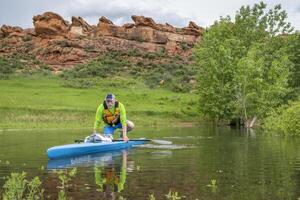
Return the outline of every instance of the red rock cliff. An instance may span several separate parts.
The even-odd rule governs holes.
[[[45,14],[34,16],[33,19],[34,29],[25,29],[3,25],[0,30],[0,55],[8,55],[12,53],[23,53],[33,55],[41,61],[51,65],[64,66],[83,62],[97,56],[97,54],[109,51],[123,51],[135,49],[146,52],[164,52],[171,56],[177,56],[188,57],[191,53],[191,47],[200,39],[204,29],[192,22],[185,28],[176,28],[169,24],[158,24],[152,18],[141,16],[132,16],[133,23],[128,23],[121,26],[114,25],[113,22],[102,16],[96,26],[88,24],[85,20],[80,17],[72,17],[72,22],[70,23],[57,14],[50,12],[43,13]]]

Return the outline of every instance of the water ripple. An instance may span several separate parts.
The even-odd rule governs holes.
[[[143,144],[145,145],[140,145],[137,147],[141,148],[156,149],[184,149],[191,148],[191,146],[183,145],[161,145],[147,144]]]

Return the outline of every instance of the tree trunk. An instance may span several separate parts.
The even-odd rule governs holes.
[[[245,122],[245,127],[248,128],[252,128],[254,125],[257,118],[255,115],[252,119],[251,121],[251,119],[247,119]]]

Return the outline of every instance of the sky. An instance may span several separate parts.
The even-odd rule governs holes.
[[[71,16],[82,16],[90,25],[97,25],[98,21],[101,16],[105,16],[119,26],[125,23],[132,22],[131,15],[141,15],[153,18],[158,23],[168,23],[177,27],[184,27],[188,25],[189,21],[193,21],[203,27],[208,27],[221,17],[229,15],[233,17],[238,9],[244,5],[253,5],[260,1],[248,0],[163,0],[0,0],[0,27],[4,24],[15,26],[19,26],[23,28],[29,28],[33,27],[32,20],[33,16],[49,11],[55,12],[60,15],[66,20],[71,21]],[[288,15],[288,20],[296,30],[300,30],[300,0],[266,0],[264,1],[268,6],[268,8],[273,8],[276,4],[281,4],[283,9],[287,11]]]

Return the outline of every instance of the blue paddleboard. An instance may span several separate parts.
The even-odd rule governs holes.
[[[53,159],[83,155],[97,153],[112,151],[130,148],[135,146],[144,144],[147,140],[140,139],[142,140],[134,140],[126,142],[122,141],[107,142],[89,143],[82,143],[70,144],[52,147],[47,150],[47,152],[48,158]]]

